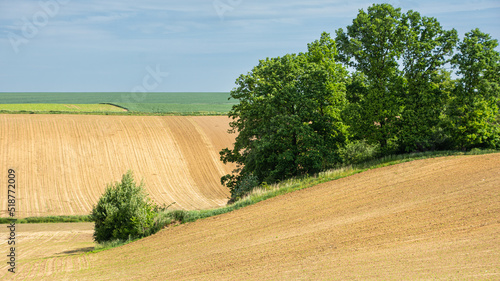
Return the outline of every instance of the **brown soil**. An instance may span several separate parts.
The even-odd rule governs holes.
[[[88,214],[108,184],[118,181],[127,170],[131,169],[134,173],[137,183],[144,179],[148,194],[159,204],[176,202],[172,209],[199,209],[219,207],[226,203],[230,192],[220,184],[220,177],[232,171],[235,166],[221,164],[218,153],[222,148],[231,147],[234,141],[234,135],[227,134],[229,119],[223,116],[211,117],[133,116],[46,115],[8,115],[0,115],[0,179],[7,179],[7,169],[14,168],[17,174],[17,217],[60,215],[73,215]],[[7,216],[7,192],[0,192],[0,205],[3,217]]]
[[[420,279],[461,280],[500,280],[500,153],[491,155],[452,157],[423,160],[373,170],[268,200],[234,212],[163,230],[155,235],[127,245],[97,254],[36,260],[21,264],[17,277],[31,279],[78,280],[280,280],[292,279],[297,280],[411,280]]]
[[[93,229],[93,223],[45,223],[41,224],[16,224],[16,234],[15,245],[8,246],[7,240],[2,239],[2,256],[10,254],[9,249],[11,246],[15,247],[16,261],[16,270],[23,267],[23,272],[32,274],[40,271],[44,273],[46,269],[41,267],[40,261],[45,260],[49,257],[56,260],[67,260],[72,262],[74,257],[77,261],[81,259],[81,254],[90,251],[94,249],[94,243],[92,239]],[[8,272],[9,265],[3,262],[0,267],[0,280],[13,279],[19,275]],[[0,235],[4,238],[8,237],[10,231],[4,224],[0,229]],[[34,262],[35,266],[31,266],[29,262]]]

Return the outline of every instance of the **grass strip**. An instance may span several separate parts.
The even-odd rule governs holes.
[[[21,111],[34,112],[98,112],[124,112],[125,109],[115,105],[111,104],[0,104],[0,111],[12,111],[17,112]]]
[[[182,113],[205,112],[211,112],[223,114],[229,112],[232,108],[233,104],[194,103],[187,104],[173,103],[113,103],[109,105],[117,106],[132,112],[162,113]]]
[[[35,217],[31,217],[21,218],[16,220],[16,223],[20,224],[21,222],[22,224],[29,223],[67,223],[88,222],[92,222],[92,221],[89,215],[77,215],[73,216],[57,216]],[[13,218],[6,218],[2,217],[1,219],[0,217],[0,224],[7,224],[11,222]]]
[[[114,248],[133,242],[139,240],[140,238],[136,239],[120,240],[115,240],[107,242],[101,243],[97,243],[93,250],[85,253],[86,254],[98,253],[99,252]]]
[[[94,112],[74,111],[27,111],[23,110],[17,111],[12,111],[0,110],[0,114],[62,114],[85,115],[99,115],[134,116],[227,116],[227,112],[206,111],[184,112],[168,111],[170,112],[140,112],[136,111],[106,112],[100,112],[96,111]]]

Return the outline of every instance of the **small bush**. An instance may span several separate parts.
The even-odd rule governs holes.
[[[169,213],[169,214],[173,221],[176,221],[182,223],[188,221],[189,217],[189,212],[185,210],[175,210]]]
[[[242,181],[237,184],[233,190],[231,190],[231,199],[234,200],[238,200],[251,192],[255,187],[259,185],[259,181],[257,177],[254,174],[251,174],[243,176]]]
[[[364,139],[360,141],[355,141],[347,144],[344,148],[340,149],[340,155],[344,164],[356,164],[371,160],[375,158],[379,155],[380,150],[378,145],[372,145],[368,144]]]
[[[153,230],[156,214],[154,205],[150,203],[145,193],[142,182],[138,187],[134,181],[132,172],[128,171],[122,178],[121,182],[116,182],[114,186],[108,185],[104,194],[102,195],[97,204],[93,209],[90,216],[95,223],[94,236],[94,240],[99,243],[115,240],[126,240],[144,237],[151,234]]]

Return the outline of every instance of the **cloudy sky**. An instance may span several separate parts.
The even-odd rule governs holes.
[[[0,0],[0,92],[95,92],[104,91],[129,92],[146,83],[148,92],[184,92],[231,91],[238,75],[248,72],[260,59],[305,51],[307,44],[319,38],[321,32],[326,31],[334,36],[335,30],[348,26],[361,8],[365,9],[375,2],[358,0],[354,1],[320,0],[303,1],[289,0],[189,0],[181,1],[159,0],[127,1],[67,0]],[[385,1],[406,11],[410,9],[419,11],[422,15],[436,17],[446,29],[456,28],[460,36],[476,27],[500,40],[500,0],[449,1],[423,0],[417,1],[391,0]]]

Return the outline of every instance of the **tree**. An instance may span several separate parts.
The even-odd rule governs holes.
[[[400,27],[403,34],[404,49],[402,57],[402,76],[403,86],[400,93],[401,111],[398,128],[398,136],[399,150],[407,152],[418,150],[422,151],[434,148],[436,144],[436,136],[448,97],[450,73],[443,70],[443,65],[448,62],[447,57],[451,56],[458,39],[456,30],[445,31],[434,17],[422,17],[418,12],[410,11],[402,15]]]
[[[336,41],[339,47],[338,59],[359,72],[353,81],[365,87],[364,91],[358,87],[354,87],[358,92],[358,105],[351,108],[352,119],[349,124],[354,129],[353,133],[359,138],[364,138],[370,143],[379,143],[382,149],[387,149],[388,142],[396,136],[396,126],[397,118],[400,114],[400,106],[396,94],[401,86],[401,82],[399,78],[398,59],[403,55],[404,45],[402,40],[403,31],[400,27],[401,9],[394,9],[390,4],[375,4],[368,8],[367,12],[360,10],[358,15],[353,21],[352,25],[348,26],[346,34],[342,29],[337,30]],[[359,79],[363,80],[361,84]]]
[[[117,182],[113,185],[108,185],[104,193],[99,200],[96,206],[94,206],[90,216],[95,223],[95,227],[93,236],[95,241],[99,243],[114,240],[124,240],[144,237],[151,234],[155,215],[154,207],[147,198],[143,188],[144,184],[137,186],[134,181],[132,172],[128,171],[122,178],[121,182]]]
[[[340,50],[339,59],[357,71],[352,75],[348,87],[348,96],[351,102],[346,118],[356,139],[365,139],[370,143],[378,143],[385,153],[403,151],[427,150],[434,146],[438,128],[447,99],[446,95],[448,76],[443,67],[457,42],[456,30],[445,31],[435,18],[423,17],[418,13],[410,10],[405,14],[388,4],[374,4],[366,11],[360,10],[358,15],[348,27],[346,34],[341,28],[336,32]]]
[[[500,98],[500,53],[494,49],[498,46],[498,41],[493,39],[488,34],[482,33],[479,29],[475,29],[470,32],[466,33],[465,37],[458,47],[458,53],[452,58],[452,66],[457,69],[460,76],[453,94],[448,110],[448,127],[456,148],[463,149],[469,149],[475,147],[487,147],[491,148],[500,147],[500,140],[499,109],[498,105]]]
[[[222,177],[221,182],[230,188],[233,200],[241,194],[242,185],[276,182],[290,177],[316,173],[338,161],[338,150],[346,141],[346,128],[341,119],[341,111],[345,104],[345,82],[346,70],[333,59],[337,53],[335,43],[327,33],[323,33],[320,39],[308,45],[308,52],[263,60],[248,74],[240,76],[236,81],[237,87],[231,91],[231,97],[240,101],[228,114],[233,120],[230,124],[232,133],[238,133],[233,149],[225,149],[220,152],[222,162],[236,162],[240,167],[232,174]]]

